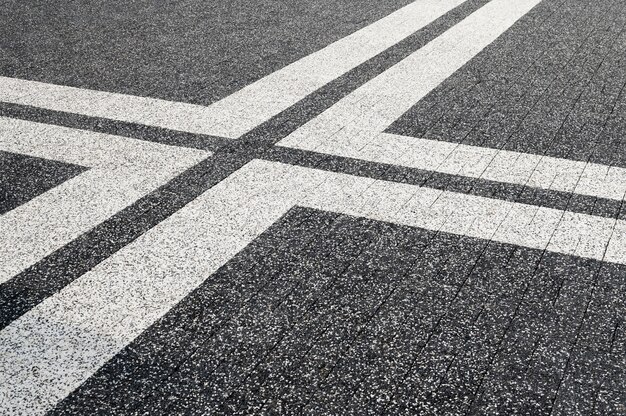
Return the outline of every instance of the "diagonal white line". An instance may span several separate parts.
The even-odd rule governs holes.
[[[626,244],[625,222],[573,213],[561,222],[562,211],[492,199],[281,164],[255,160],[224,180],[132,243],[8,326],[0,334],[0,373],[12,382],[0,384],[0,401],[10,414],[41,414],[62,399],[90,376],[102,365],[295,205],[300,205],[434,230],[439,230],[528,247],[568,254],[573,250],[550,242],[552,234],[566,235],[573,241],[585,241],[585,245],[578,245],[575,255],[626,264],[623,248]],[[607,232],[614,227],[618,232]]]
[[[321,152],[339,156],[463,176],[565,192],[573,192],[579,194],[621,201],[626,193],[626,169],[598,164],[533,154],[467,145],[443,141],[418,138],[347,128],[330,137],[319,147],[314,141],[304,139],[297,142],[286,142],[290,147]]]
[[[142,124],[195,133],[232,138],[237,138],[353,68],[382,52],[467,0],[417,0],[372,24],[249,85],[237,92],[207,107],[198,105],[69,87],[5,77],[0,77],[0,101],[27,105],[49,109]]]
[[[541,0],[492,0],[441,35],[378,76],[357,89],[327,110],[280,142],[281,146],[296,147],[301,145],[314,150],[320,148],[331,151],[333,147],[333,140],[330,136],[342,130],[348,130],[347,135],[352,136],[352,132],[365,131],[379,132],[384,129],[502,34]]]
[[[390,124],[490,43],[539,2],[539,0],[525,0],[513,2],[506,0],[494,0],[452,28],[384,73],[362,86],[278,143],[283,146],[365,160],[521,185],[617,200],[621,201],[626,193],[626,169],[597,164],[523,153],[380,133]]]
[[[334,155],[470,177],[617,200],[621,201],[626,193],[626,169],[597,164],[517,152],[388,134],[380,132],[493,40],[539,1],[533,0],[512,3],[506,0],[494,0],[439,37],[398,64],[353,92],[320,115],[278,143],[283,146],[326,153]]]
[[[71,241],[172,178],[187,168],[209,156],[209,152],[170,146],[110,135],[0,117],[0,150],[56,160],[84,166],[90,169],[24,204],[0,216],[0,283],[4,282],[47,255]]]
[[[10,413],[40,414],[49,409],[89,377],[102,365],[292,207],[300,205],[417,227],[448,232],[543,250],[626,264],[626,222],[610,219],[503,201],[262,161],[253,161],[208,191],[129,245],[11,324],[0,333],[0,373],[12,382],[0,384],[0,401]],[[373,94],[348,98],[350,105],[324,119],[330,127],[340,124],[346,137],[343,147],[348,149],[361,142],[353,132],[365,133],[379,130],[400,111],[393,99],[381,101]],[[485,159],[498,163],[489,166],[506,166],[507,161],[523,159],[519,154],[495,153],[467,147],[438,148],[427,142],[421,148],[431,156],[418,163],[436,163],[441,169],[478,175],[504,175],[464,165],[466,157],[479,165]],[[480,42],[487,42],[498,34],[489,27],[496,26],[502,31],[530,8],[533,2],[493,0],[482,18],[469,21],[483,26],[461,25],[457,36],[472,30],[472,54],[477,53]],[[566,177],[561,185],[552,175],[550,184],[577,189],[596,186],[599,168],[584,166],[577,171],[589,178],[572,184]],[[455,57],[443,60],[445,69],[433,75],[432,83],[463,63]],[[441,47],[469,58],[461,48],[464,37],[459,37],[460,44],[440,43]],[[541,159],[534,167],[539,172],[552,169],[550,160]],[[397,93],[410,90],[404,80],[398,86]],[[307,137],[305,128],[290,139]],[[415,101],[413,96],[401,101],[400,107]],[[363,112],[354,114],[355,105],[361,105]],[[384,152],[399,151],[383,145]],[[372,102],[376,104],[374,114],[368,108]],[[435,60],[431,50],[425,57]],[[367,142],[358,149],[366,149],[371,143]],[[34,153],[45,144],[32,147]],[[75,160],[81,154],[67,156]],[[411,72],[408,66],[401,71]]]

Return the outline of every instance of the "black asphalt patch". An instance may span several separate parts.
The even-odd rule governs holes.
[[[293,209],[109,362],[57,407],[52,414],[67,415],[80,411],[92,414],[371,414],[550,414],[553,408],[571,415],[590,414],[602,390],[614,394],[626,388],[624,358],[624,325],[626,268],[595,261],[302,208]]]
[[[410,0],[343,0],[330,3],[320,0],[271,1],[267,0],[236,0],[164,2],[141,0],[107,2],[87,1],[68,3],[64,1],[50,1],[46,2],[11,0],[4,3],[0,15],[0,75],[71,86],[206,105],[216,101],[269,74],[340,39],[406,5]]]
[[[545,0],[510,29],[418,103],[386,130],[392,133],[468,144],[626,167],[623,138],[626,134],[626,68],[624,64],[626,35],[626,9],[621,1],[607,0],[588,2]]]
[[[57,161],[0,151],[0,216],[17,207],[44,193],[88,169],[84,167]]]

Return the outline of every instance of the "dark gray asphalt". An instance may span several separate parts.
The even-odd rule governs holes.
[[[626,167],[626,154],[623,150],[626,121],[626,48],[626,9],[621,1],[604,0],[596,2],[551,0],[543,2],[530,14],[486,49],[461,70],[457,72],[386,130],[400,134],[505,149]]]
[[[78,411],[94,414],[365,414],[382,412],[386,414],[547,414],[553,406],[555,414],[591,414],[595,407],[612,403],[596,403],[600,391],[618,393],[626,389],[624,373],[624,287],[626,268],[609,266],[598,262],[457,236],[298,208],[288,214],[147,331],[56,408],[55,414],[73,414]]]
[[[296,206],[96,372],[51,411],[55,415],[96,414],[412,414],[626,415],[626,266],[305,208]],[[383,17],[410,1],[389,1],[201,2],[191,0],[177,3],[136,1],[110,3],[9,1],[0,11],[0,75],[72,86],[207,105]],[[619,1],[545,0],[388,128],[391,133],[626,167],[626,31],[626,7]],[[274,146],[281,139],[486,4],[488,0],[470,0],[403,41],[352,70],[235,141],[0,102],[0,116],[107,133],[177,146],[211,150],[215,154],[0,285],[0,330],[7,327],[252,160],[260,159],[620,220],[626,219],[623,201],[408,168]],[[0,151],[0,216],[86,170],[82,167]]]
[[[86,168],[57,161],[31,157],[20,154],[11,153],[0,151],[0,215],[5,213],[27,202],[86,170]]]
[[[0,329],[5,326],[128,244],[254,158],[265,158],[291,164],[315,167],[328,157],[319,158],[313,153],[302,156],[297,150],[271,146],[358,87],[381,73],[442,33],[484,4],[487,0],[470,0],[398,44],[315,92],[287,110],[233,142],[209,136],[193,134],[116,121],[5,103],[0,103],[0,115],[27,120],[89,130],[167,144],[213,150],[214,156],[133,204],[93,229],[3,284],[0,293]],[[390,171],[393,167],[375,164],[368,170],[358,161],[329,158],[334,168],[347,173],[371,177]],[[418,184],[433,174],[400,169],[399,175],[388,175],[385,179]],[[470,186],[459,186],[466,191],[470,190],[476,181],[471,181]],[[485,193],[494,193],[487,185]],[[445,187],[451,185],[444,180]],[[419,176],[413,181],[411,176]]]
[[[178,2],[137,0],[108,2],[90,1],[55,1],[39,2],[8,0],[0,11],[0,75],[92,89],[146,96],[206,105],[235,92],[246,85],[375,21],[404,5],[411,0],[344,0],[332,2],[299,0],[286,2],[265,0],[257,1],[238,0],[203,1],[189,0]]]

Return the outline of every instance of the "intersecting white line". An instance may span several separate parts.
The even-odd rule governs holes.
[[[99,133],[0,117],[0,150],[60,161],[91,168],[86,171],[6,213],[0,217],[0,284],[47,255],[71,241],[172,178],[187,168],[209,156],[211,152],[170,146]]]
[[[288,147],[314,151],[333,155],[401,166],[475,178],[528,186],[550,190],[567,192],[622,201],[626,194],[626,169],[619,167],[526,153],[467,145],[443,141],[410,137],[346,127],[324,140],[315,140],[320,137],[314,135],[306,139],[300,137],[296,139],[288,138],[279,144]]]
[[[384,129],[502,34],[542,0],[492,0],[451,28],[389,69],[360,87],[279,143],[285,146],[298,144],[307,140],[319,145],[325,144],[332,145],[328,140],[331,135],[343,129],[359,131],[363,130],[379,132]]]
[[[611,262],[626,264],[626,222],[618,220],[409,185],[255,160],[225,179],[174,214],[0,331],[0,372],[9,382],[0,384],[0,402],[10,414],[42,414],[91,376],[95,371],[294,206],[298,205],[522,246]],[[425,88],[411,88],[414,69],[411,65],[400,64],[401,82],[396,82],[387,72],[347,99],[310,123],[323,123],[312,129],[309,124],[287,140],[314,140],[319,132],[334,134],[339,130],[351,132],[343,145],[347,148],[358,142],[359,135],[380,131],[416,100],[416,95],[428,93]],[[434,63],[418,75],[432,84],[459,67],[531,8],[539,0],[494,0],[447,33],[426,56]],[[94,140],[82,156],[77,150],[76,130],[66,129],[60,134],[44,134],[57,140],[48,145],[35,134],[25,134],[26,142],[15,136],[8,148],[41,157],[50,156],[78,164],[116,159],[115,164],[101,169],[126,169],[124,152],[141,157],[142,151],[126,151],[123,143],[117,144],[118,152],[99,157],[107,149],[94,145],[103,141]],[[435,153],[420,163],[435,163],[450,170],[458,162],[464,170],[463,157],[483,159],[479,149],[454,147],[447,153]],[[391,91],[376,85],[395,84],[388,99],[381,100],[380,91]],[[64,134],[71,136],[67,144],[68,156],[54,150],[63,145]],[[581,171],[593,180],[599,176],[585,165]],[[506,154],[487,154],[506,164]],[[189,163],[202,156],[191,153],[184,158]],[[43,214],[37,210],[32,218],[21,216],[22,223]],[[153,168],[156,159],[147,156],[146,164]],[[485,167],[481,175],[499,175]],[[393,152],[390,146],[380,146],[383,152]],[[355,114],[355,105],[360,105],[363,111]],[[333,131],[331,127],[335,121],[340,126]],[[393,136],[373,136],[393,140]],[[359,95],[368,88],[371,94]]]
[[[539,0],[525,0],[513,2],[506,0],[493,0],[452,28],[402,61],[356,90],[277,144],[283,146],[353,158],[521,185],[618,200],[623,200],[626,193],[626,169],[598,164],[524,153],[380,133],[390,124],[490,43],[539,2]]]
[[[0,101],[117,120],[195,133],[232,138],[237,138],[294,104],[316,90],[362,63],[382,52],[443,15],[466,0],[418,0],[381,19],[251,84],[210,106],[204,106],[122,94],[83,89],[12,78],[0,77]]]
[[[10,414],[40,414],[53,406],[89,377],[108,360],[295,205],[304,206],[428,229],[449,232],[506,243],[626,264],[626,222],[499,200],[264,161],[254,160],[53,296],[43,302],[0,332],[0,373],[12,381],[0,385],[0,401]]]

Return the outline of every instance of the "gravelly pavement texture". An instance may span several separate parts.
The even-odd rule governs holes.
[[[23,154],[0,152],[0,196],[0,215],[12,210],[67,180],[83,172],[86,169],[80,166],[65,164],[61,162],[31,157]]]
[[[531,0],[240,1],[188,2],[60,2],[8,1],[0,10],[0,413],[10,415],[390,414],[425,415],[626,415],[626,107],[626,7],[618,0]]]
[[[208,105],[277,70],[379,19],[410,2],[410,0],[343,0],[330,3],[319,1],[194,1],[175,2],[136,0],[101,3],[97,1],[77,2],[52,1],[40,3],[10,0],[0,13],[3,24],[0,33],[3,54],[0,70],[1,75],[79,87]]]

